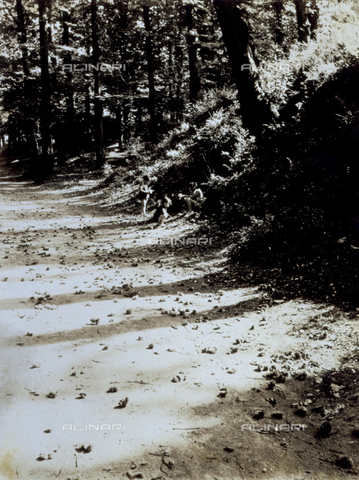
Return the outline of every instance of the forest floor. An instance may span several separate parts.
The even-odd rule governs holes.
[[[1,385],[0,430],[1,436],[0,479],[107,479],[118,478],[171,479],[328,479],[357,478],[359,471],[358,381],[359,331],[356,312],[344,312],[331,305],[303,300],[274,299],[257,287],[239,285],[227,259],[228,247],[223,241],[200,246],[154,245],[160,239],[197,238],[199,225],[181,216],[161,228],[153,229],[136,214],[137,204],[128,214],[120,206],[115,214],[102,204],[101,191],[87,193],[88,182],[78,182],[75,187],[64,188],[65,179],[42,186],[16,180],[3,170],[0,180],[0,299]]]

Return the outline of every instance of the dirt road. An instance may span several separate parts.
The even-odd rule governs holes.
[[[84,195],[81,189],[51,189],[13,181],[4,176],[0,183],[0,238],[1,424],[0,479],[58,479],[167,478],[196,479],[273,478],[284,479],[355,478],[357,440],[350,436],[355,410],[331,416],[346,425],[344,434],[317,441],[314,434],[323,421],[319,413],[311,413],[310,406],[321,397],[313,385],[314,378],[320,386],[324,373],[339,367],[344,355],[351,358],[358,333],[356,319],[329,306],[299,301],[272,300],[258,289],[238,287],[227,269],[225,252],[218,248],[185,248],[175,243],[159,246],[158,239],[196,238],[195,225],[187,222],[173,223],[154,231],[134,218],[106,214],[100,206],[101,193]],[[339,454],[350,454],[353,464],[344,468],[335,465]],[[333,408],[342,400],[341,385],[337,385],[338,396],[327,397]],[[357,362],[354,358],[347,366],[355,379]],[[301,418],[296,411],[302,402],[309,412]],[[266,431],[268,424],[275,425],[276,431]]]

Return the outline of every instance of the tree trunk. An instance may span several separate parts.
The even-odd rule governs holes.
[[[143,16],[145,25],[146,33],[146,53],[147,57],[148,79],[149,90],[148,109],[150,117],[150,137],[151,143],[157,143],[157,123],[155,111],[155,95],[154,76],[153,57],[153,53],[151,37],[151,28],[149,14],[149,6],[143,6]]]
[[[181,89],[182,85],[183,73],[183,53],[181,48],[177,47],[175,51],[176,65],[177,72],[176,75],[176,101],[175,99],[176,105],[176,122],[178,123],[182,120],[183,116],[183,101]]]
[[[51,145],[50,125],[51,121],[51,117],[50,110],[51,106],[50,99],[50,82],[48,56],[48,40],[47,36],[45,15],[46,11],[46,0],[38,0],[39,14],[40,40],[40,54],[41,76],[41,90],[40,113],[40,124],[41,146],[40,168],[38,173],[40,178],[45,178],[53,172],[53,160],[49,153]]]
[[[283,11],[284,9],[283,0],[274,0],[273,5],[275,10],[277,22],[275,30],[275,40],[277,44],[281,46],[283,43],[284,38],[283,25]]]
[[[168,109],[170,118],[170,122],[174,122],[174,108],[173,89],[173,85],[172,81],[170,81],[168,87],[169,87],[168,94]],[[172,41],[168,41],[168,62],[169,74],[171,78],[173,74],[173,64],[172,45]]]
[[[33,120],[29,119],[25,121],[25,132],[27,139],[27,148],[29,159],[29,164],[28,173],[31,178],[36,178],[38,169],[39,159],[38,150],[35,133],[36,133],[36,124]]]
[[[10,114],[8,120],[8,141],[9,151],[9,155],[12,155],[14,146],[14,128],[13,126],[14,122],[13,118],[13,114]]]
[[[312,0],[308,11],[308,19],[310,26],[310,38],[315,40],[316,38],[316,31],[318,26],[319,14],[319,8],[317,5],[316,0]]]
[[[117,131],[118,145],[121,149],[122,145],[122,110],[120,105],[119,105],[116,111],[116,119]]]
[[[66,122],[58,119],[53,130],[53,134],[55,141],[55,147],[57,159],[59,165],[66,165],[67,147],[67,135]]]
[[[94,71],[94,128],[95,138],[96,160],[96,167],[101,168],[105,162],[105,151],[103,133],[103,115],[102,102],[100,98],[100,80],[99,76],[100,72],[96,68],[99,62],[99,47],[97,27],[97,0],[91,0],[91,15],[92,37],[92,61],[95,66]]]
[[[62,133],[66,136],[62,139],[65,146],[65,153],[59,159],[61,163],[66,162],[67,149],[72,154],[79,154],[78,145],[75,136],[75,116],[74,97],[73,76],[72,71],[66,68],[66,84],[65,88],[66,102],[66,110],[65,127]],[[69,14],[65,11],[62,18],[63,24],[62,44],[66,46],[70,46],[70,41],[69,28],[68,24],[70,20]],[[71,64],[72,60],[71,53],[66,53],[64,60],[64,64]]]
[[[297,20],[298,34],[298,40],[303,43],[308,42],[310,31],[310,25],[308,19],[308,15],[307,0],[294,0],[296,11]]]
[[[240,106],[243,125],[248,129],[250,133],[256,136],[261,136],[264,124],[270,123],[273,118],[269,105],[263,100],[258,97],[261,92],[258,75],[256,71],[256,63],[249,28],[243,17],[243,14],[238,7],[239,3],[235,0],[214,0],[215,8],[232,69],[232,73],[236,84]]]
[[[126,145],[129,140],[130,136],[129,117],[130,108],[127,100],[124,100],[123,105],[123,126],[124,124],[123,133],[123,140]]]
[[[22,4],[22,0],[16,0],[17,23],[18,27],[19,38],[19,42],[21,46],[22,54],[22,60],[23,70],[25,78],[29,75],[28,60],[28,52],[26,47],[27,37],[25,22],[24,9]]]
[[[142,108],[141,99],[138,99],[137,102],[135,102],[137,113],[137,122],[136,131],[136,135],[140,135],[142,130]]]
[[[27,35],[25,21],[25,15],[22,0],[16,0],[17,21],[19,37],[19,42],[21,46],[22,54],[22,62],[24,77],[24,115],[25,113],[24,126],[27,146],[27,150],[29,154],[29,164],[28,173],[31,178],[35,177],[38,164],[38,153],[35,135],[36,125],[35,121],[31,118],[33,109],[30,103],[30,96],[31,98],[29,75],[28,52],[26,45],[27,39]]]
[[[189,59],[190,85],[190,101],[193,102],[197,101],[199,98],[200,90],[201,86],[200,81],[198,70],[197,47],[195,43],[195,39],[196,37],[193,31],[193,17],[192,15],[193,5],[185,5],[186,15],[186,22],[188,31],[187,34],[187,40]]]
[[[86,87],[85,100],[85,104],[84,125],[83,131],[84,135],[84,144],[89,145],[91,141],[91,130],[92,120],[91,116],[90,99],[89,86]]]

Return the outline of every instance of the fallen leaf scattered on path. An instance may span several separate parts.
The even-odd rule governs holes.
[[[116,393],[118,391],[117,387],[111,387],[105,392],[108,393]]]
[[[114,409],[121,409],[125,408],[129,400],[127,396],[125,399],[119,401],[117,406],[114,407]]]
[[[78,453],[82,453],[86,454],[91,452],[92,450],[92,446],[90,445],[84,446],[86,445],[81,445],[80,447],[76,447],[75,449]]]
[[[206,347],[202,349],[202,353],[213,354],[215,354],[217,350],[217,348],[215,347]]]

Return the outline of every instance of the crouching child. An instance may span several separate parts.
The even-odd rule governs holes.
[[[169,217],[168,211],[171,201],[166,195],[164,198],[162,198],[154,214],[152,221],[161,225],[163,224],[165,220]]]

